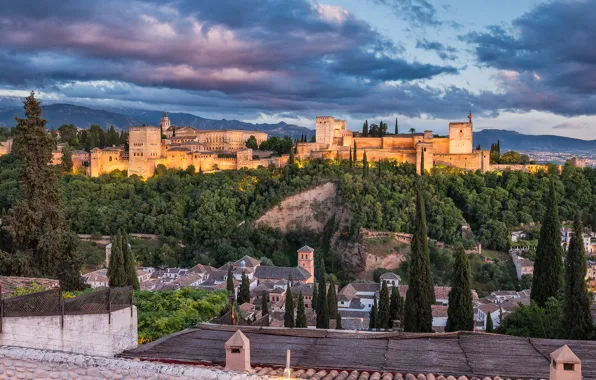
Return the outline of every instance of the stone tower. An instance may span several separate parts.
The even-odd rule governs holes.
[[[449,124],[449,154],[468,154],[472,153],[473,149],[473,124],[470,122],[454,122]]]
[[[314,278],[315,274],[314,269],[314,249],[306,245],[297,251],[298,255],[298,266],[304,268],[312,276],[305,282],[310,283],[314,283]]]
[[[146,179],[153,176],[157,160],[161,158],[161,135],[159,127],[149,126],[144,126],[140,127],[131,127],[129,130],[129,161],[128,176],[136,174]]]

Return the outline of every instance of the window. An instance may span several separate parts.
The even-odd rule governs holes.
[[[564,371],[574,371],[574,364],[572,363],[566,363],[562,364],[564,365]]]
[[[240,348],[231,348],[231,353],[238,354],[240,353]]]
[[[112,156],[109,156],[109,160],[111,163],[112,159]]]

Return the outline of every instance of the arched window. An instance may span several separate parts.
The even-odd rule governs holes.
[[[109,160],[111,163],[112,159],[112,156],[109,156]]]

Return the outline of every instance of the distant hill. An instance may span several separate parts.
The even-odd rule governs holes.
[[[585,140],[559,136],[551,135],[527,135],[508,130],[490,129],[486,129],[478,132],[474,132],[474,146],[480,144],[482,149],[490,149],[491,144],[500,140],[501,150],[532,151],[571,152],[580,152],[589,151],[594,152],[596,149],[596,140]]]
[[[110,110],[95,109],[77,105],[59,103],[43,106],[43,117],[48,120],[47,128],[57,128],[63,124],[73,124],[80,128],[88,128],[94,123],[106,128],[112,125],[118,129],[127,129],[131,126],[136,126],[144,124],[151,125],[158,125],[164,112],[158,111],[125,108],[121,109],[114,108]],[[309,139],[315,132],[311,129],[281,122],[274,124],[255,124],[234,120],[213,120],[186,113],[168,113],[172,125],[189,126],[202,130],[211,130],[234,129],[263,131],[275,136],[281,136],[288,135],[293,138],[299,138],[305,133]],[[16,116],[23,117],[23,110],[19,107],[0,107],[0,126],[14,127]]]

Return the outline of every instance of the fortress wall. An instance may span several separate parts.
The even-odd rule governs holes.
[[[383,137],[383,147],[388,149],[392,149],[414,148],[415,144],[413,136],[405,136],[401,135],[399,136],[389,136]]]
[[[366,148],[382,148],[383,144],[383,138],[365,137],[361,137],[357,138],[353,138],[353,141],[355,141],[357,145],[357,150],[360,150]]]
[[[483,168],[482,161],[482,155],[475,153],[468,154],[434,154],[434,165],[450,166],[468,170],[488,170]]]
[[[433,150],[435,154],[449,154],[450,142],[449,138],[445,137],[443,138],[433,138],[432,141],[433,146]]]
[[[541,170],[548,171],[548,165],[531,165],[499,164],[493,164],[490,168],[495,171],[501,171],[508,170],[517,171],[521,171],[529,173],[536,173]],[[559,166],[559,170],[562,168]]]

